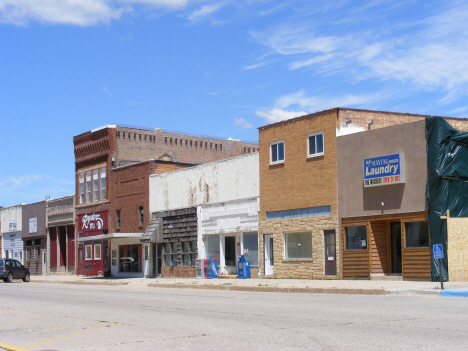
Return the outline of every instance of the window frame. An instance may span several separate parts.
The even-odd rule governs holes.
[[[94,251],[93,249],[94,260],[101,260],[102,258],[101,244],[94,244]],[[99,257],[97,257],[96,253],[97,248],[99,248]]]
[[[345,251],[361,251],[368,250],[369,248],[368,241],[369,239],[367,233],[368,227],[367,229],[367,224],[366,224],[362,223],[364,224],[349,225],[344,227],[345,244],[344,247]],[[365,248],[363,247],[362,246],[362,241],[361,244],[361,248],[355,249],[357,248],[352,249],[348,248],[348,241],[347,228],[352,228],[354,227],[363,227],[365,228],[366,236],[366,244]]]
[[[99,177],[99,189],[100,199],[101,201],[106,199],[106,177],[107,179],[106,171],[106,167],[100,167],[102,168],[98,169]]]
[[[93,260],[93,245],[91,244],[87,244],[89,245],[85,245],[85,261],[88,261]],[[90,247],[91,248],[90,251],[90,255],[88,258],[88,249],[86,248]]]
[[[81,174],[80,172],[78,176],[79,178],[79,202],[80,204],[84,204],[85,202],[85,174],[83,171]]]
[[[90,171],[85,172],[86,181],[85,179],[86,188],[85,192],[86,196],[86,203],[91,203],[92,201],[92,192],[91,194],[92,188],[91,190],[92,184],[92,173],[91,171]]]
[[[313,260],[313,242],[312,231],[301,231],[297,232],[290,232],[284,233],[284,259],[287,260]],[[310,245],[311,243],[310,250],[310,257],[289,257],[288,250],[288,236],[291,234],[296,234],[294,235],[302,234],[310,237]]]
[[[278,140],[280,141],[271,142],[270,145],[269,150],[270,148],[270,165],[280,164],[285,162],[285,144],[284,140]],[[281,161],[279,158],[279,154],[277,145],[280,145],[278,144],[283,144],[283,158]],[[273,145],[277,147],[277,155],[278,159],[277,161],[273,161],[272,156],[273,156],[272,149]]]
[[[405,234],[404,232],[405,248],[410,250],[413,249],[427,249],[431,247],[431,238],[430,227],[428,221],[429,220],[421,220],[417,221],[411,221],[403,222]],[[408,246],[408,233],[407,226],[416,223],[420,223],[424,221],[427,225],[427,246]]]
[[[324,132],[322,131],[320,132],[312,133],[307,135],[307,158],[310,158],[322,156],[324,155],[324,143],[325,145],[324,138]],[[312,136],[316,136],[318,135],[322,135],[322,152],[317,152],[313,154],[310,153],[310,139]],[[317,151],[317,138],[315,138],[315,148]]]
[[[99,187],[100,180],[99,177],[99,169],[95,169],[93,170],[92,171],[92,202],[96,202],[99,201],[99,192],[100,194]]]

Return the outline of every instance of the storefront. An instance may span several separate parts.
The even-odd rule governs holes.
[[[22,205],[17,205],[15,206],[7,207],[1,209],[1,222],[2,242],[3,240],[2,248],[3,252],[1,257],[15,259],[24,264],[22,233]]]
[[[46,262],[47,237],[46,220],[46,205],[45,200],[41,202],[35,203],[22,206],[22,239],[24,243],[24,264],[29,270],[31,275],[46,275]]]
[[[111,249],[111,275],[114,277],[143,277],[143,246],[140,241],[141,237],[143,233],[116,233],[105,235],[109,237]]]
[[[431,239],[428,221],[427,205],[425,196],[427,176],[427,158],[425,132],[425,121],[419,121],[336,138],[337,146],[339,216],[341,224],[342,279],[396,279],[429,281],[431,277]]]
[[[245,259],[250,262],[251,274],[254,278],[258,273],[258,198],[252,198],[252,199],[238,200],[216,204],[204,205],[199,206],[199,235],[198,240],[200,249],[199,254],[199,258],[208,258],[210,255],[214,261],[218,262],[219,272],[220,275],[237,275],[237,264],[241,255],[245,255]]]
[[[109,264],[108,260],[109,256],[109,242],[105,236],[108,230],[108,211],[96,211],[98,212],[87,213],[78,215],[78,275],[95,276],[104,276],[105,272],[109,270]]]

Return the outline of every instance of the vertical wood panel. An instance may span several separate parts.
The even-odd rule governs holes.
[[[388,268],[389,257],[388,256],[388,246],[387,221],[370,221],[370,226],[371,246],[370,250],[371,254],[371,273],[389,273]]]

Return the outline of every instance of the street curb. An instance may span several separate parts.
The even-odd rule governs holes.
[[[420,290],[410,289],[386,289],[385,291],[385,295],[388,296],[429,296],[427,297],[436,296],[440,296],[440,290],[436,289],[427,289],[423,290],[419,289]]]
[[[441,297],[468,297],[468,291],[466,290],[442,290],[440,294]]]
[[[158,284],[150,283],[147,287],[164,288],[195,289],[202,290],[215,290],[238,291],[263,292],[276,292],[299,293],[310,293],[333,294],[343,294],[366,295],[384,295],[385,290],[379,289],[352,289],[330,288],[288,288],[276,287],[258,286],[260,287],[242,286],[216,285],[199,285],[177,284]]]
[[[32,280],[29,282],[34,283],[55,283],[60,284],[81,285],[94,285],[115,286],[119,286],[128,285],[128,283],[112,282],[97,282],[77,281],[57,281],[37,280]]]

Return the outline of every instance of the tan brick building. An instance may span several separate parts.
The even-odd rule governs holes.
[[[337,168],[337,136],[366,131],[394,125],[422,120],[429,116],[342,108],[335,108],[272,124],[259,128],[260,168],[260,243],[259,247],[261,274],[281,278],[334,279],[341,275],[339,246],[340,230],[338,211]],[[465,120],[453,118],[444,118],[454,127],[460,130],[468,130],[468,125]]]

